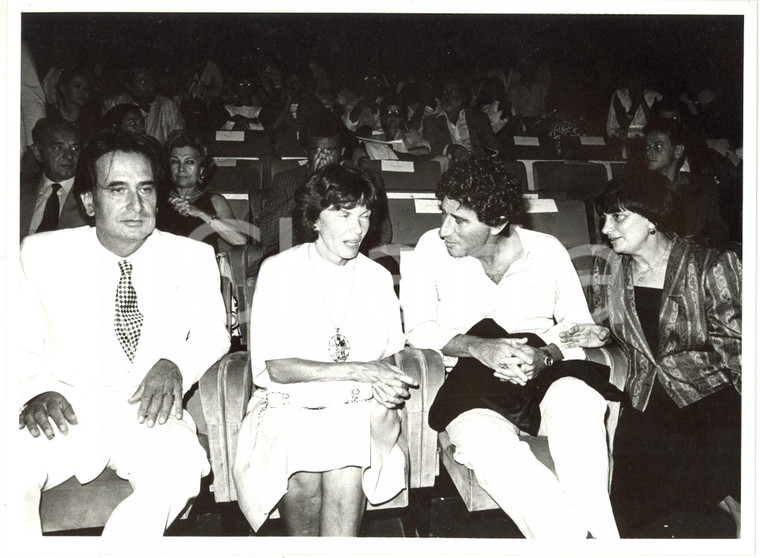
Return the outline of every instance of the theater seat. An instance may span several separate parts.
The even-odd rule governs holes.
[[[224,368],[220,367],[216,375],[204,377],[199,387],[204,408],[217,411],[207,417],[211,439],[210,457],[215,474],[213,488],[215,500],[219,502],[237,501],[238,497],[232,479],[232,465],[237,447],[237,437],[253,388],[247,353],[237,353],[233,358],[246,364],[245,373],[240,365]],[[395,364],[418,381],[420,388],[411,390],[411,398],[406,402],[402,418],[402,431],[408,442],[410,460],[408,485],[410,489],[433,486],[437,471],[437,436],[427,425],[427,417],[432,400],[431,394],[436,394],[443,380],[443,363],[440,354],[434,351],[406,348],[395,356]],[[404,506],[408,504],[408,491],[403,491],[398,497],[379,506],[368,506],[368,509],[381,509]]]
[[[214,157],[237,158],[261,158],[274,155],[274,147],[270,133],[251,130],[243,131],[220,131],[207,132],[204,136],[210,152]]]

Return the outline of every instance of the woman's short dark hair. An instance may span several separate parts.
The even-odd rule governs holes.
[[[374,212],[378,207],[379,194],[377,188],[366,170],[358,168],[346,168],[339,164],[331,164],[323,167],[311,175],[306,183],[295,191],[295,198],[294,223],[297,228],[296,237],[308,242],[316,240],[317,236],[314,227],[322,211],[329,208],[336,209],[352,209],[357,206],[363,206]]]
[[[605,191],[596,198],[594,204],[597,212],[602,215],[625,210],[641,215],[653,223],[662,233],[670,233],[675,232],[674,202],[675,198],[675,193],[672,185],[668,178],[659,172],[647,171],[628,175],[612,180]]]
[[[479,221],[489,226],[499,226],[504,224],[517,222],[524,212],[522,189],[519,179],[509,172],[505,165],[500,160],[484,158],[471,158],[470,160],[453,163],[442,177],[437,188],[436,195],[441,202],[445,198],[459,202],[462,206],[475,212]],[[505,236],[509,236],[509,227],[505,227],[501,234]]]
[[[121,123],[128,112],[140,112],[140,107],[131,103],[120,103],[108,110],[104,115],[102,121],[102,126],[116,130],[120,129]]]
[[[165,156],[168,163],[172,150],[176,148],[189,147],[193,148],[199,155],[199,165],[200,169],[199,176],[199,186],[203,187],[210,182],[215,168],[215,164],[210,152],[209,148],[205,141],[198,136],[179,130],[171,133],[164,145]]]
[[[86,146],[79,157],[73,188],[74,193],[80,202],[82,194],[90,192],[95,196],[97,188],[97,180],[96,163],[104,154],[119,152],[139,154],[145,156],[149,162],[157,189],[161,190],[165,180],[164,166],[160,152],[155,141],[148,137],[129,132],[116,131],[108,128],[99,131]]]

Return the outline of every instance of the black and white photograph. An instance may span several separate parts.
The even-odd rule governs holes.
[[[752,555],[756,552],[757,124],[757,3],[751,2],[626,1],[503,5],[487,2],[256,3],[138,2],[128,5],[9,1],[6,22],[6,179],[0,261],[4,299],[0,338],[5,368],[2,464],[2,556],[553,556]]]

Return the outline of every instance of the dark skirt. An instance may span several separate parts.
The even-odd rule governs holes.
[[[705,511],[714,509],[729,494],[740,502],[741,446],[741,397],[733,387],[726,387],[684,408],[679,408],[656,380],[646,410],[641,412],[633,408],[628,400],[623,403],[614,441],[614,465],[611,499],[616,519],[623,536],[628,528],[634,528],[650,522],[673,510]]]

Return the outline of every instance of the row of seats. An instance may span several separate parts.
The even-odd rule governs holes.
[[[602,136],[563,136],[559,142],[559,154],[555,141],[548,137],[522,136],[508,136],[501,139],[505,154],[512,159],[539,160],[552,160],[563,159],[577,161],[609,161],[617,159],[616,148],[610,145],[609,140]],[[212,153],[219,157],[257,159],[269,156],[284,158],[299,157],[303,156],[298,140],[295,136],[289,141],[276,143],[270,132],[249,130],[250,131],[211,131],[204,134]],[[725,139],[706,139],[707,147],[725,155],[730,143]]]
[[[534,191],[566,199],[591,200],[605,187],[608,181],[623,172],[625,163],[613,161],[582,162],[558,160],[540,160],[526,159],[511,163],[511,170],[529,192]],[[280,158],[269,156],[250,158],[215,156],[217,168],[214,179],[209,187],[210,191],[220,193],[230,201],[237,218],[249,222],[258,215],[276,174],[306,163],[305,158]],[[363,166],[382,175],[387,192],[424,193],[434,193],[441,175],[439,163],[433,161],[364,161]]]

